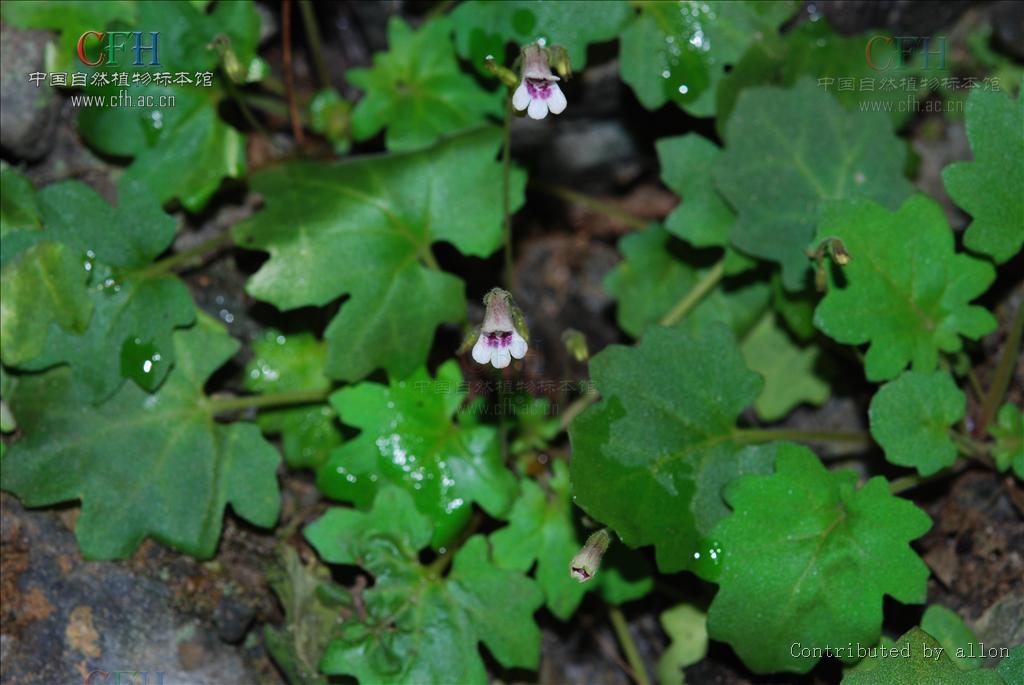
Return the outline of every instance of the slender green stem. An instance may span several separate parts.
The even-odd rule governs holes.
[[[971,387],[975,395],[979,399],[983,399],[985,396],[984,390],[978,378],[973,369],[969,368],[966,374]]]
[[[640,685],[651,685],[645,666],[630,632],[627,622],[621,610],[617,606],[609,605],[608,610],[610,620],[615,633],[630,666],[634,680]]]
[[[460,536],[458,540],[444,549],[427,567],[429,574],[436,578],[441,578],[451,563],[456,552],[473,536],[483,523],[484,517],[480,511],[475,511],[472,520],[465,530]]]
[[[1004,348],[989,389],[983,400],[981,415],[976,430],[976,435],[984,435],[988,426],[995,416],[1009,385],[1018,355],[1024,330],[1024,300],[1018,306],[1005,343]]]
[[[651,223],[619,208],[586,195],[572,189],[557,185],[531,181],[530,186],[535,189],[552,196],[619,220],[628,225],[639,230],[647,227]]]
[[[456,0],[443,0],[433,6],[426,14],[426,19],[429,20],[441,16],[446,13],[448,9],[454,5]]]
[[[190,248],[161,259],[138,271],[134,275],[145,277],[151,277],[163,274],[183,264],[188,263],[231,242],[232,238],[230,232],[225,231]]]
[[[724,260],[720,261],[707,272],[660,321],[661,325],[668,326],[676,324],[708,293],[717,285],[724,275]]]
[[[219,414],[253,408],[260,409],[272,407],[317,403],[325,400],[331,391],[328,387],[324,389],[287,391],[238,397],[212,397],[207,401],[212,414]]]
[[[898,494],[903,492],[956,474],[966,469],[969,465],[970,461],[961,459],[950,466],[926,477],[916,474],[905,476],[892,480],[889,485],[890,494]]]
[[[577,398],[567,406],[560,416],[560,430],[567,430],[572,421],[588,407],[599,399],[599,394],[595,391],[589,391]]]
[[[854,444],[869,443],[870,435],[864,431],[809,431],[781,428],[783,429],[736,429],[733,433],[734,438],[739,442],[748,443],[758,443],[776,441],[816,442],[850,443]]]
[[[426,265],[431,269],[437,271],[441,270],[439,264],[430,249],[429,244],[420,251],[420,255]]]
[[[234,100],[247,123],[262,136],[268,140],[272,140],[268,132],[259,120],[256,118],[248,104],[245,97],[238,88],[232,81],[229,75],[224,70],[224,82],[229,96]]]
[[[514,293],[516,288],[512,247],[510,205],[510,173],[511,169],[510,148],[511,139],[512,105],[510,96],[506,105],[503,135],[502,160],[502,195],[505,274],[506,287],[509,291]]]
[[[308,43],[312,53],[314,66],[320,88],[326,88],[330,86],[330,77],[323,54],[321,38],[311,0],[299,0],[299,6]]]

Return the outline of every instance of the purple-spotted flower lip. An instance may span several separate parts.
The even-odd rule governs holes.
[[[510,296],[506,291],[495,288],[485,297],[486,311],[480,334],[472,349],[472,357],[479,364],[490,364],[499,369],[508,367],[512,358],[523,359],[528,349],[527,341],[516,328],[512,311],[514,306]]]
[[[527,110],[527,115],[536,120],[546,118],[548,111],[558,115],[566,108],[567,101],[558,84],[559,76],[553,75],[546,51],[539,44],[532,44],[523,49],[523,57],[522,80],[513,95],[512,104],[517,111]]]

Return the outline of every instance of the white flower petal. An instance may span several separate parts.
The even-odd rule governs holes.
[[[527,87],[525,79],[520,82],[520,84],[513,94],[512,103],[515,110],[520,111],[527,109],[531,100]]]
[[[491,362],[494,367],[500,369],[506,368],[510,364],[511,358],[508,348],[497,347],[491,353]]]
[[[548,108],[546,101],[539,98],[531,99],[528,109],[528,114],[530,118],[537,120],[543,119],[547,116]]]
[[[478,364],[487,364],[490,360],[491,353],[487,346],[484,335],[480,335],[472,350],[472,357]]]
[[[522,359],[526,354],[528,347],[526,340],[517,332],[513,330],[512,335],[512,339],[509,348],[511,356],[516,359]]]
[[[559,114],[564,111],[567,105],[567,101],[559,86],[555,83],[552,83],[549,87],[551,91],[548,100],[548,106],[552,114]]]

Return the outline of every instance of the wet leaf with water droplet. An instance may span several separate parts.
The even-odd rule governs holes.
[[[656,109],[668,102],[675,102],[695,116],[713,116],[715,112],[715,90],[727,67],[738,60],[749,45],[777,32],[778,28],[796,9],[796,2],[759,3],[755,2],[700,0],[678,0],[674,1],[645,1],[633,3],[641,9],[640,15],[622,32],[620,60],[622,79],[630,85],[642,104],[649,109]]]
[[[147,273],[146,268],[172,242],[176,224],[160,207],[145,184],[122,178],[117,207],[111,207],[91,188],[74,180],[47,186],[37,194],[44,230],[17,231],[4,237],[4,260],[10,260],[40,241],[52,241],[68,253],[59,269],[46,277],[55,284],[68,277],[86,284],[83,301],[76,306],[79,317],[91,311],[87,326],[68,329],[54,324],[44,330],[45,341],[30,358],[20,359],[16,365],[27,370],[42,370],[64,362],[72,367],[74,383],[84,389],[83,395],[95,402],[110,396],[126,377],[122,370],[152,391],[165,377],[174,360],[173,329],[193,323],[196,311],[188,290],[178,277],[169,273]],[[37,307],[45,293],[38,292],[41,279],[33,277],[35,298],[23,302],[4,294],[5,316],[40,316]],[[137,338],[155,347],[160,359],[151,358],[148,372],[141,357],[135,364],[135,352],[128,351],[128,364],[122,367],[122,344]],[[16,364],[5,357],[5,363]]]
[[[692,334],[681,328],[649,328],[636,347],[610,346],[591,359],[591,375],[603,399],[574,420],[569,429],[573,452],[571,471],[576,502],[594,519],[613,528],[628,546],[654,544],[659,568],[667,573],[691,567],[698,542],[727,511],[721,497],[722,487],[738,475],[770,469],[774,445],[744,445],[736,434],[735,422],[741,411],[756,399],[763,383],[758,375],[746,368],[731,332],[721,323],[713,323]]]
[[[489,560],[486,538],[473,535],[454,555],[451,571],[442,579],[433,569],[419,565],[418,553],[432,538],[433,523],[419,512],[409,492],[390,486],[380,489],[369,512],[334,507],[305,529],[305,537],[327,563],[358,564],[374,576],[375,582],[364,594],[365,614],[352,616],[338,627],[338,636],[329,644],[319,666],[324,673],[355,676],[360,682],[384,685],[426,682],[484,685],[489,679],[477,644],[483,642],[498,663],[505,667],[536,668],[539,659],[540,633],[532,614],[543,602],[543,596],[532,580],[517,572],[499,569]]]
[[[887,480],[877,476],[858,489],[856,473],[848,470],[830,472],[806,447],[787,444],[779,446],[773,475],[747,475],[726,486],[725,498],[733,512],[716,524],[709,537],[722,545],[718,592],[708,611],[709,636],[729,643],[749,668],[758,673],[781,671],[807,673],[819,659],[790,649],[794,642],[805,648],[877,644],[881,631],[883,595],[905,603],[919,603],[925,600],[929,570],[908,543],[927,532],[931,524],[927,515],[908,501],[890,495]]]
[[[295,333],[287,335],[271,328],[252,345],[253,356],[246,367],[244,386],[247,390],[264,393],[326,389],[331,383],[322,372],[326,355],[325,346],[310,333]],[[326,461],[330,452],[342,442],[340,430],[335,411],[324,402],[306,405],[261,411],[256,422],[266,434],[280,434],[285,458],[289,465],[295,468],[316,468]]]
[[[410,493],[419,510],[433,525],[432,545],[436,547],[452,542],[469,521],[473,502],[477,503],[492,516],[505,516],[516,493],[516,480],[502,462],[495,428],[485,425],[463,426],[452,419],[467,393],[459,388],[463,377],[453,359],[440,366],[435,380],[422,368],[404,381],[391,380],[389,386],[368,382],[340,389],[330,399],[342,422],[362,430],[357,437],[333,451],[328,461],[317,470],[317,486],[328,496],[367,507],[379,489],[390,483]]]
[[[138,383],[140,387],[150,392],[154,391],[167,372],[167,362],[164,356],[156,345],[150,342],[144,342],[140,337],[132,336],[123,341],[120,358],[121,374],[124,378],[129,378]]]
[[[82,553],[87,559],[127,558],[147,536],[197,557],[210,557],[217,547],[224,509],[229,503],[236,514],[261,527],[272,527],[278,518],[279,502],[276,472],[281,458],[249,423],[220,424],[213,421],[202,389],[209,376],[235,353],[239,345],[216,323],[204,315],[193,327],[173,334],[178,362],[155,394],[148,394],[133,383],[125,384],[102,405],[92,406],[82,387],[75,384],[67,366],[20,378],[10,402],[22,433],[0,464],[0,485],[31,507],[74,501],[82,502],[75,532]]]

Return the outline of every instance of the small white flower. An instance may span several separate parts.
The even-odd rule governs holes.
[[[505,291],[495,288],[485,298],[486,312],[480,335],[472,349],[472,357],[477,363],[484,364],[491,363],[495,368],[502,369],[510,364],[512,358],[521,359],[525,356],[528,348],[527,342],[517,329],[513,321],[511,296]]]
[[[559,78],[552,73],[546,52],[538,45],[534,44],[526,47],[523,52],[523,62],[522,79],[512,98],[513,107],[518,111],[527,110],[527,115],[536,120],[545,118],[549,111],[557,115],[564,111],[567,105],[567,101],[558,84]]]

